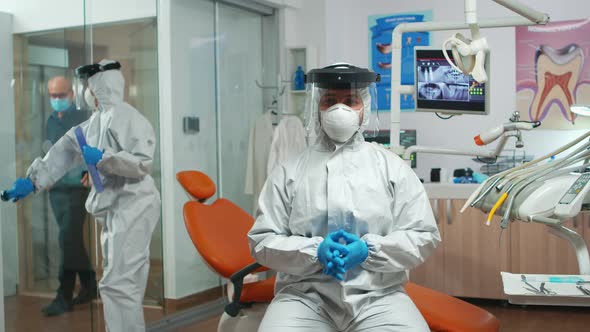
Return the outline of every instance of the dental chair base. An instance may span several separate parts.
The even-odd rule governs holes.
[[[584,239],[581,235],[576,232],[565,227],[560,225],[546,225],[549,229],[550,233],[563,239],[569,242],[576,255],[578,263],[579,271],[580,275],[590,275],[590,257],[588,249],[586,243]]]

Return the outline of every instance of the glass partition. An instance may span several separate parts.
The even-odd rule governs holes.
[[[155,17],[149,17],[90,25],[86,17],[85,25],[11,36],[14,60],[14,79],[1,86],[3,101],[6,94],[15,100],[14,114],[2,114],[2,120],[9,121],[0,127],[0,137],[5,138],[3,148],[15,156],[1,164],[1,189],[9,189],[16,177],[24,177],[29,166],[38,157],[43,157],[68,129],[87,119],[92,112],[87,109],[78,110],[71,102],[73,69],[81,65],[99,61],[105,57],[122,63],[122,73],[126,81],[124,99],[146,117],[159,137],[157,57],[157,25]],[[74,168],[49,190],[30,196],[15,204],[3,203],[0,216],[2,220],[3,268],[5,279],[5,303],[6,331],[103,331],[105,326],[97,285],[103,274],[102,254],[99,249],[101,228],[87,212],[84,205],[89,189],[82,184],[85,169]],[[150,245],[150,267],[144,302],[145,318],[147,322],[161,319],[163,310],[163,266],[161,221],[154,230]],[[157,143],[152,173],[156,186],[160,189],[160,152]]]
[[[96,278],[91,258],[93,254],[91,232],[92,224],[84,206],[89,189],[81,183],[84,167],[75,167],[69,171],[47,191],[41,191],[11,206],[3,205],[2,210],[16,209],[16,215],[4,220],[4,224],[14,226],[16,230],[4,250],[15,250],[18,275],[14,291],[5,294],[6,331],[42,330],[47,331],[90,331],[92,325],[91,296],[84,296],[82,289],[96,293]],[[17,177],[25,177],[27,169],[37,157],[43,157],[60,139],[68,129],[85,121],[90,113],[86,110],[77,110],[74,104],[71,80],[73,68],[81,64],[85,44],[75,39],[81,28],[17,35],[13,36],[14,76],[13,84],[15,106],[11,130],[14,136],[13,148],[15,153],[12,163],[14,170],[7,174],[11,183]],[[73,305],[75,300],[81,303]]]
[[[174,137],[174,171],[195,170],[205,173],[216,183],[217,194],[205,203],[210,204],[220,197],[228,199],[253,216],[254,195],[246,192],[247,163],[251,132],[255,122],[263,115],[278,97],[276,88],[262,89],[256,83],[267,86],[277,86],[278,44],[275,38],[278,31],[274,15],[231,5],[223,1],[201,0],[179,0],[170,2],[171,90]],[[219,299],[227,280],[220,280],[218,274],[201,261],[194,246],[184,239],[175,244],[176,252],[184,254],[176,256],[177,275],[176,280],[177,303],[183,303],[176,309],[187,309]],[[199,130],[189,134],[183,130],[182,123],[185,118],[198,119]],[[177,197],[183,197],[182,189],[177,188]],[[182,221],[182,209],[175,215]],[[186,232],[182,226],[177,231]]]
[[[176,171],[194,169],[207,173],[218,185],[217,197],[226,197],[253,215],[254,196],[245,192],[247,153],[251,128],[270,104],[276,104],[278,90],[265,90],[258,87],[256,81],[264,85],[276,85],[278,58],[277,28],[274,16],[209,0],[175,0],[171,4],[170,36],[173,88],[172,112],[174,119],[174,150]],[[73,71],[78,66],[106,59],[119,60],[125,81],[124,100],[139,111],[153,126],[157,140],[152,174],[157,188],[161,189],[160,132],[159,107],[157,21],[156,16],[122,15],[111,18],[113,1],[79,0],[85,12],[77,25],[11,35],[11,22],[0,15],[0,46],[10,42],[12,49],[0,47],[2,58],[14,58],[8,74],[0,77],[0,100],[14,100],[14,111],[0,113],[0,150],[4,159],[0,166],[0,189],[9,189],[17,177],[25,177],[27,170],[36,158],[45,156],[68,129],[86,120],[93,112],[89,109],[77,109],[71,104]],[[6,331],[105,331],[102,302],[97,290],[97,283],[104,274],[100,239],[101,227],[85,209],[84,202],[89,191],[84,178],[86,168],[73,168],[52,188],[27,197],[18,203],[0,203],[0,214]],[[150,266],[144,301],[144,314],[147,325],[162,318],[165,312],[172,313],[222,298],[225,282],[200,259],[188,237],[170,245],[179,253],[192,253],[175,257],[175,294],[164,300],[162,225],[160,221],[152,235],[150,245]],[[192,136],[181,129],[184,117],[196,117],[200,120],[198,135]],[[179,205],[176,220],[166,220],[182,236],[184,227]],[[67,305],[59,308],[46,309],[61,296]],[[157,1],[146,0],[153,4],[153,15]]]
[[[256,120],[264,112],[263,101],[263,90],[256,85],[256,81],[263,82],[262,31],[262,15],[227,5],[219,4],[218,9],[218,36],[217,41],[218,59],[219,105],[218,103],[219,120],[221,160],[220,167],[222,171],[220,188],[222,196],[231,200],[252,215],[253,196],[245,193],[244,188],[246,173],[246,168],[243,161],[248,160],[248,148],[250,131]]]

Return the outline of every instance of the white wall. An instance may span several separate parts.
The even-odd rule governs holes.
[[[3,0],[1,1],[0,2],[0,12],[8,13],[12,13],[16,4],[17,0]]]
[[[320,64],[324,63],[326,38],[325,27],[324,23],[327,15],[326,10],[326,0],[314,0],[312,1],[302,1],[295,7],[286,7],[281,10],[279,14],[283,23],[281,27],[283,29],[281,32],[282,52],[285,47],[299,47],[304,46],[313,48],[317,50],[317,63]],[[289,79],[292,73],[285,72],[285,63],[282,70],[283,78]],[[283,60],[287,57],[284,53],[281,56]]]
[[[156,16],[156,0],[56,0],[52,1],[30,0],[2,0],[0,4],[0,11],[4,6],[6,11],[14,14],[14,33],[20,33],[49,30],[84,25],[85,13],[84,9],[86,5],[86,24],[96,24]]]
[[[418,144],[451,148],[455,147],[475,148],[472,138],[480,131],[505,121],[515,109],[515,43],[514,28],[484,29],[483,33],[491,46],[491,113],[487,116],[461,116],[445,121],[438,119],[434,114],[418,113],[401,113],[401,127],[407,129],[417,129]],[[368,51],[368,16],[379,14],[393,14],[413,11],[432,10],[434,21],[463,21],[463,0],[425,0],[421,1],[405,0],[392,1],[386,0],[359,1],[355,0],[326,0],[325,37],[326,42],[325,47],[326,63],[338,61],[346,61],[363,66],[369,66]],[[583,0],[552,1],[546,0],[522,0],[521,3],[526,4],[540,11],[548,13],[553,21],[569,20],[585,18],[590,11],[590,2]],[[559,131],[538,130],[523,135],[526,152],[539,156],[581,134],[583,131]],[[467,157],[460,157],[429,155],[418,155],[418,175],[428,181],[431,167],[439,167],[453,169],[468,166],[475,170],[479,170],[479,164],[474,163]],[[477,2],[479,19],[511,16],[515,15],[506,9],[489,0]],[[433,32],[431,40],[434,46],[441,45],[444,39],[454,32]],[[381,114],[381,127],[389,128],[389,113]],[[507,147],[514,148],[513,139]]]
[[[268,6],[276,8],[291,7],[297,8],[301,7],[303,2],[308,2],[310,1],[302,0],[252,0],[252,1]]]

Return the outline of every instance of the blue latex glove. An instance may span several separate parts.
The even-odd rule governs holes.
[[[331,276],[336,279],[342,281],[344,280],[344,275],[346,271],[343,267],[343,262],[340,257],[341,256],[339,251],[335,250],[333,253],[333,260],[328,262],[325,267],[323,271],[324,274]],[[338,263],[333,262],[338,259]]]
[[[368,255],[368,247],[365,241],[362,240],[357,236],[353,234],[343,231],[342,236],[347,243],[346,247],[348,252],[341,260],[342,262],[342,266],[346,271],[361,264],[367,259]]]
[[[91,146],[85,145],[82,150],[83,157],[87,164],[92,165],[96,165],[101,160],[103,156],[103,152],[96,148]]]
[[[10,200],[15,202],[24,198],[31,193],[34,192],[35,188],[33,183],[30,179],[26,178],[18,178],[14,183],[11,189],[10,189],[5,192],[5,196]]]
[[[348,251],[345,245],[338,243],[339,239],[343,237],[343,230],[338,230],[340,231],[333,232],[327,235],[325,239],[319,245],[317,254],[320,262],[324,267],[324,273],[332,276],[340,280],[344,279],[343,278],[343,270],[340,276],[342,279],[338,278],[337,273],[338,269],[334,270],[333,268],[336,266],[342,266],[345,264],[339,256],[348,254]]]

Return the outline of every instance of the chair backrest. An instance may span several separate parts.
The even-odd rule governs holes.
[[[205,201],[214,195],[216,191],[216,187],[212,180],[205,174],[201,172],[197,171],[182,171],[177,173],[176,177],[178,181],[188,194],[192,196],[196,200],[203,202]]]
[[[247,235],[255,220],[237,205],[226,199],[220,198],[210,205],[206,205],[196,201],[187,202],[184,206],[184,220],[189,235],[195,247],[202,257],[212,269],[227,279],[234,273],[255,261],[250,254]]]

